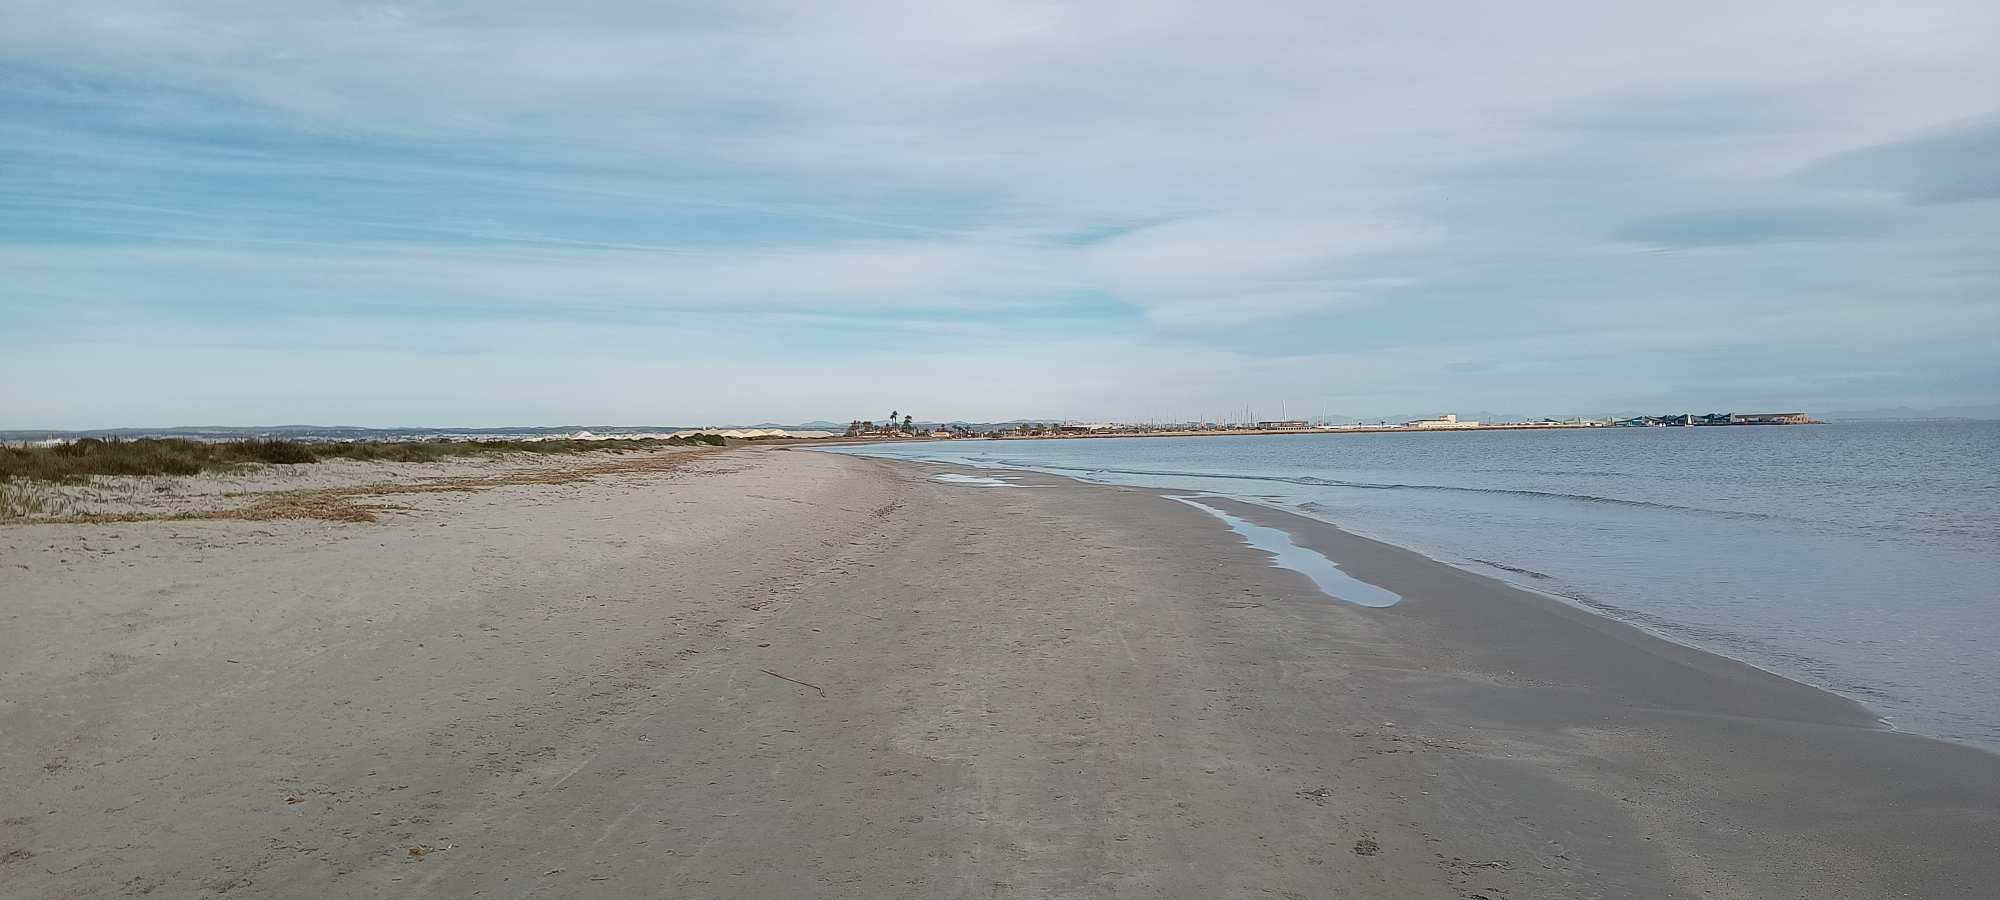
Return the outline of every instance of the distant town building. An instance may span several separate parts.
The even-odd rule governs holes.
[[[1406,423],[1406,427],[1434,429],[1441,428],[1476,428],[1481,424],[1477,421],[1462,421],[1454,414],[1443,414],[1439,418],[1433,419],[1416,420]]]
[[[1303,420],[1278,420],[1274,421],[1259,421],[1256,426],[1258,429],[1269,430],[1303,429],[1309,428],[1310,424]]]

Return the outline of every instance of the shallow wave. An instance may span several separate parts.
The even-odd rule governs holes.
[[[1510,565],[1486,559],[1473,558],[1469,561],[1494,568],[1500,570],[1518,574],[1541,580],[1554,580],[1554,576],[1530,569]]]
[[[1584,502],[1667,510],[1736,519],[1779,519],[1784,517],[1762,512],[1725,510],[1626,498],[1521,489],[1402,483],[1384,483],[1302,476],[1258,475],[1235,473],[1066,466],[1044,462],[1028,463],[1010,460],[990,459],[983,462],[988,465],[1095,474],[1206,478],[1284,483],[1306,486],[1337,487],[1370,490],[1407,490],[1518,496],[1574,502]]]
[[[1303,476],[1063,465],[1053,462],[976,454],[943,454],[893,453],[887,455],[927,462],[1025,470],[1106,480],[1105,476],[1132,476],[1217,479],[1381,491],[1402,491],[1520,497],[1535,501],[1597,504],[1622,508],[1656,510],[1670,513],[1732,520],[1790,522],[1810,528],[1867,536],[1890,534],[1913,534],[1981,541],[1992,539],[1991,530],[1982,524],[1966,528],[1947,523],[1858,525],[1748,510],[1731,510],[1658,501],[1528,489],[1353,480]]]

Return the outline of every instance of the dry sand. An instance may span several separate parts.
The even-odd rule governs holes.
[[[689,455],[579,480],[460,474],[482,490],[399,493],[377,523],[212,520],[0,527],[0,897],[1056,897],[1993,897],[2000,875],[2000,757],[1883,730],[1848,702],[1329,527],[1250,506],[1230,510],[1275,526],[1409,600],[1388,610],[1347,606],[1245,546],[1208,514],[1142,490],[1090,487],[1032,475],[1017,489],[931,481],[932,469],[825,454],[752,448]]]

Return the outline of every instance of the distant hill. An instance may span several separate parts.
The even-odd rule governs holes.
[[[1831,420],[1973,419],[2000,419],[2000,403],[1917,408],[1907,406],[1824,412],[1819,417]]]

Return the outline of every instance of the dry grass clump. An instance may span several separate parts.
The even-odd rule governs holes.
[[[224,471],[251,465],[295,465],[335,459],[417,462],[518,452],[545,454],[596,452],[621,453],[664,446],[721,445],[720,437],[698,435],[682,438],[617,441],[426,441],[319,443],[275,440],[204,442],[178,438],[145,438],[132,440],[84,438],[68,444],[44,447],[0,447],[0,485],[19,480],[73,482],[100,475],[192,475],[207,471]]]
[[[69,514],[72,506],[64,496],[44,485],[21,482],[0,481],[0,521],[36,516],[59,516]]]

